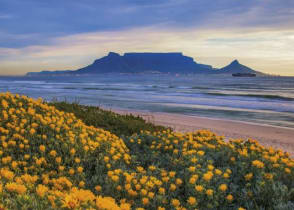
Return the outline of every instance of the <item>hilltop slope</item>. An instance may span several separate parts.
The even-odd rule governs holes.
[[[228,65],[218,70],[218,73],[226,74],[243,73],[249,73],[258,74],[260,75],[264,73],[260,72],[259,72],[248,67],[244,65],[240,64],[238,60],[235,60]]]

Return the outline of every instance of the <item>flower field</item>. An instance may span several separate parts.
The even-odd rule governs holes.
[[[126,137],[121,138],[105,130],[86,125],[72,114],[60,111],[44,102],[40,99],[36,100],[23,96],[1,93],[0,98],[0,209],[144,209],[234,209],[238,210],[247,209],[294,209],[294,160],[282,151],[264,147],[254,140],[237,140],[225,142],[222,137],[216,135],[209,131],[196,131],[192,133],[179,133],[168,130],[155,132],[145,131]]]

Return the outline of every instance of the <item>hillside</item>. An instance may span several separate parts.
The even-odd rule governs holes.
[[[149,209],[196,209],[271,209],[275,210],[294,209],[294,160],[282,151],[264,147],[254,140],[233,140],[226,142],[220,137],[209,131],[204,130],[187,133],[179,133],[168,130],[151,131],[146,130],[130,136],[123,136],[119,137],[108,131],[99,128],[95,128],[90,121],[88,125],[71,113],[62,111],[45,103],[40,99],[36,100],[28,97],[3,93],[0,97],[0,134],[1,138],[0,151],[1,162],[0,169],[0,209],[87,209],[110,210]]]

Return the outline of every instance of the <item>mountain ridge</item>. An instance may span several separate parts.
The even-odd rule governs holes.
[[[221,74],[244,73],[248,73],[263,74],[244,65],[240,64],[238,60],[234,60],[228,65],[220,69],[214,68],[210,65],[198,63],[191,57],[183,55],[182,52],[159,53],[153,52],[142,52],[138,53],[134,52],[125,53],[121,55],[115,52],[110,52],[105,56],[95,60],[92,64],[76,70],[56,71],[27,72],[27,76],[54,75],[60,75],[64,74],[68,75],[77,74],[77,75],[84,74],[116,73],[141,73],[154,72],[159,73],[194,74]]]
[[[260,72],[259,72],[248,67],[239,63],[240,62],[236,59],[233,61],[228,65],[224,67],[219,69],[219,71],[226,73],[234,74],[237,73],[247,73],[260,74],[264,74]]]

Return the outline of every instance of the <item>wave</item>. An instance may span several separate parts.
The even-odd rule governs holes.
[[[129,89],[119,88],[96,88],[92,87],[94,88],[90,87],[86,87],[88,88],[81,88],[84,90],[115,90],[113,91],[118,90],[118,91],[121,90],[127,90]]]
[[[32,84],[47,84],[47,82],[43,81],[24,81],[19,80],[15,81],[8,81],[6,82],[13,83],[17,83]]]
[[[194,86],[190,89],[203,89],[207,90],[208,89],[213,89],[209,87],[198,86]]]
[[[219,93],[215,93],[209,92],[211,93],[204,93],[208,95],[221,96],[233,96],[250,97],[259,98],[270,99],[274,99],[288,101],[294,101],[294,98],[290,97],[275,95],[268,95],[252,94],[233,94]]]
[[[62,89],[74,89],[72,90],[77,89],[79,88],[74,87],[65,87]]]

